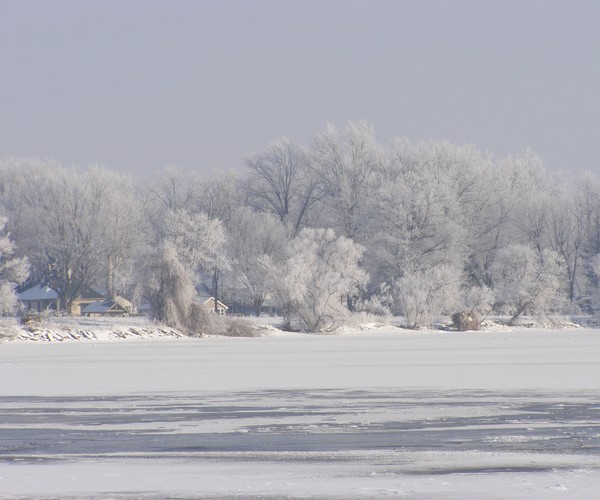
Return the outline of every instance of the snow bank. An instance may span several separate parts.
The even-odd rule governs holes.
[[[166,338],[171,339],[185,337],[182,333],[177,330],[168,327],[160,326],[145,328],[130,326],[132,327],[102,328],[87,329],[85,328],[67,328],[63,329],[45,328],[37,328],[31,331],[22,329],[19,333],[15,340],[22,341],[47,341],[54,342],[90,340],[99,341],[132,340],[153,340]]]
[[[3,320],[1,330],[0,340],[17,341],[50,342],[81,341],[149,340],[182,338],[184,334],[175,329],[153,323],[144,318],[86,318],[65,317],[46,319],[37,324],[23,326],[18,324],[15,320]]]
[[[21,326],[13,319],[0,319],[0,341],[46,342],[142,340],[173,339],[188,337],[176,329],[155,323],[145,318],[134,317],[114,318],[54,317],[43,320],[40,324]],[[553,331],[583,328],[600,328],[600,319],[587,317],[569,318],[557,318],[543,322],[526,317],[516,325],[507,325],[508,318],[495,317],[484,320],[481,332],[510,332],[529,329]],[[437,327],[414,330],[405,328],[403,318],[387,318],[379,322],[371,317],[369,321],[361,322],[352,321],[341,324],[325,332],[315,333],[311,335],[353,335],[367,333],[377,333],[398,334],[411,332],[428,333],[437,333],[444,332],[454,334],[459,333],[452,330],[442,321],[437,322]],[[224,336],[242,337],[298,335],[294,333],[281,330],[283,319],[276,317],[249,317],[242,320],[234,317],[236,329],[231,333],[206,334],[202,337],[209,338]]]

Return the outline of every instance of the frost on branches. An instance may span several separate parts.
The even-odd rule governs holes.
[[[4,315],[12,312],[16,304],[15,288],[17,284],[22,282],[28,277],[28,263],[26,258],[18,258],[14,257],[14,245],[10,238],[10,235],[5,233],[5,229],[7,221],[6,217],[0,216],[0,315]]]
[[[231,253],[233,272],[246,291],[251,302],[256,316],[260,315],[261,309],[270,291],[269,274],[264,266],[271,262],[278,262],[282,259],[288,237],[285,224],[268,213],[261,213],[255,212],[247,207],[240,207],[234,211],[229,227],[230,242],[229,247]]]
[[[189,334],[199,334],[208,321],[207,312],[196,300],[196,287],[200,280],[200,272],[214,272],[226,268],[227,264],[222,254],[222,247],[225,237],[221,223],[208,217],[203,213],[192,214],[183,210],[178,210],[167,213],[164,230],[165,237],[150,256],[146,265],[146,291],[154,318]]]
[[[271,265],[269,269],[272,281],[272,286],[283,310],[288,328],[293,320],[299,320],[301,327],[311,331],[323,331],[333,326],[348,314],[348,297],[358,291],[367,281],[367,275],[358,265],[365,249],[348,238],[336,236],[332,229],[304,229],[290,242],[286,260],[279,266]]]
[[[442,264],[430,269],[408,272],[398,280],[395,286],[395,300],[400,311],[405,317],[406,326],[410,328],[416,328],[429,325],[433,322],[434,318],[444,313],[449,313],[456,304],[460,282],[457,278],[457,271],[450,266]]]
[[[600,254],[597,254],[592,257],[590,265],[592,277],[596,285],[592,290],[591,299],[591,306],[594,311],[600,310]]]
[[[153,316],[157,320],[187,333],[193,332],[197,318],[193,317],[200,312],[194,304],[195,290],[191,272],[181,261],[173,244],[165,241],[159,248],[147,266],[149,273],[147,279],[147,293],[150,303]]]
[[[512,244],[499,251],[492,267],[492,273],[496,298],[499,303],[511,317],[510,323],[514,323],[520,316],[526,313],[545,316],[546,312],[559,310],[565,301],[564,284],[564,270],[560,263],[560,256],[551,250],[543,250],[540,254],[527,245]]]
[[[99,166],[65,168],[55,162],[8,158],[0,160],[0,211],[9,218],[7,228],[18,252],[7,259],[28,256],[33,284],[53,283],[65,310],[82,286],[105,288],[140,305],[154,297],[157,318],[185,318],[188,289],[197,288],[199,276],[212,279],[212,296],[257,315],[277,301],[289,325],[311,330],[328,328],[347,313],[347,295],[352,295],[352,305],[377,314],[404,314],[408,326],[427,326],[441,315],[463,312],[478,316],[510,314],[515,320],[523,315],[600,310],[600,214],[600,180],[591,173],[570,183],[546,168],[540,156],[527,149],[518,154],[498,159],[472,145],[457,146],[445,141],[413,141],[397,137],[386,146],[378,142],[371,124],[350,122],[341,132],[330,124],[305,146],[283,137],[246,159],[247,174],[215,174],[204,180],[196,173],[169,167],[148,187]],[[193,286],[184,285],[182,272],[188,274]],[[368,274],[367,286],[355,293]],[[325,263],[337,252],[329,268]]]

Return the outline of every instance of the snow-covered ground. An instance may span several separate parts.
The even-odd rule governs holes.
[[[600,497],[600,330],[583,328],[559,330],[499,328],[488,332],[414,332],[388,327],[330,335],[272,333],[263,337],[143,340],[138,342],[4,342],[0,347],[0,497],[108,498],[321,497],[343,498],[394,495],[415,498],[595,498]]]
[[[106,318],[66,317],[50,317],[40,322],[24,326],[18,323],[16,319],[0,318],[0,340],[9,341],[57,342],[74,341],[109,341],[158,339],[183,337],[182,333],[172,328],[157,324],[144,317],[124,317]]]

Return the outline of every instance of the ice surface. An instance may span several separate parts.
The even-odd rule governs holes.
[[[600,487],[600,331],[591,329],[550,330],[534,329],[486,332],[409,332],[391,328],[335,336],[291,334],[249,338],[215,338],[128,342],[4,343],[0,347],[0,497],[37,496],[118,498],[257,497],[376,497],[391,495],[421,498],[598,498]]]

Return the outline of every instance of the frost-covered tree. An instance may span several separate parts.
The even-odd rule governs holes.
[[[544,192],[532,192],[522,203],[522,210],[517,221],[517,227],[524,233],[531,244],[533,244],[540,255],[542,254],[544,248],[548,246],[551,213],[553,205],[553,197]]]
[[[218,297],[218,279],[221,273],[229,269],[229,262],[224,254],[225,234],[223,226],[219,220],[209,218],[205,213],[193,213],[183,210],[169,211],[164,217],[159,241],[150,251],[144,267],[142,294],[149,299],[153,318],[192,335],[198,335],[211,328],[213,321],[197,300],[197,286],[201,283],[203,274],[209,273],[213,276],[214,296]]]
[[[222,274],[230,269],[230,263],[224,251],[225,237],[224,229],[220,221],[210,218],[202,212],[193,214],[183,210],[168,212],[165,221],[165,241],[169,242],[176,250],[180,261],[184,264],[191,274],[195,284],[199,283],[201,273],[210,273],[212,277],[213,296],[218,299],[220,281]]]
[[[199,210],[203,212],[211,219],[218,219],[227,227],[235,210],[243,201],[243,197],[239,187],[239,180],[235,173],[231,172],[216,172],[211,175],[209,179],[200,183],[200,195],[198,204]]]
[[[0,159],[0,213],[4,214],[8,219],[6,230],[11,233],[11,239],[15,242],[19,255],[26,255],[38,239],[37,225],[31,210],[31,202],[28,195],[28,186],[38,175],[37,173],[46,170],[50,170],[58,164],[50,162],[28,161],[15,158]]]
[[[319,197],[322,203],[321,224],[325,227],[333,227],[337,233],[359,242],[363,243],[370,224],[376,223],[372,204],[380,184],[382,167],[384,159],[383,151],[375,139],[373,127],[364,122],[348,124],[343,134],[339,133],[333,125],[329,124],[314,140],[312,146],[312,165],[318,184]]]
[[[116,278],[127,266],[126,260],[133,258],[133,250],[138,241],[142,225],[141,211],[133,193],[133,186],[130,179],[100,166],[91,166],[87,168],[65,168],[58,165],[42,165],[32,164],[26,166],[29,178],[22,195],[28,202],[25,209],[30,215],[31,230],[36,231],[26,244],[26,251],[31,258],[36,282],[51,285],[59,294],[62,309],[68,310],[84,286],[107,288],[114,294]]]
[[[577,184],[575,193],[575,197],[579,202],[581,206],[581,215],[585,229],[586,238],[585,249],[585,254],[589,259],[600,253],[600,179],[596,176],[587,172]]]
[[[15,245],[15,257],[29,257],[32,283],[50,283],[58,289],[65,307],[83,284],[106,288],[113,294],[130,288],[129,282],[136,279],[142,288],[145,280],[135,275],[144,260],[157,262],[157,252],[166,242],[175,247],[178,262],[190,271],[194,282],[204,271],[213,274],[213,293],[217,296],[229,254],[235,267],[231,277],[247,289],[257,310],[273,281],[281,302],[300,321],[299,311],[306,300],[291,289],[294,282],[304,287],[301,259],[290,269],[292,243],[286,253],[279,249],[304,228],[330,228],[364,247],[360,266],[371,277],[360,302],[366,308],[383,312],[403,310],[398,298],[412,289],[405,302],[427,295],[426,285],[418,279],[451,268],[459,285],[459,311],[487,310],[493,288],[497,307],[517,312],[519,300],[508,298],[507,278],[498,269],[509,266],[506,253],[515,252],[514,244],[529,246],[538,262],[545,266],[549,249],[558,253],[562,273],[536,290],[542,295],[553,289],[579,304],[600,290],[600,276],[594,270],[594,256],[600,253],[600,181],[590,174],[573,183],[562,182],[558,175],[546,169],[540,156],[529,150],[499,160],[471,145],[457,146],[444,141],[411,142],[407,139],[395,139],[386,147],[378,143],[371,125],[351,122],[340,132],[330,125],[305,146],[286,139],[277,139],[264,150],[247,158],[248,172],[239,178],[232,174],[215,174],[206,180],[191,172],[167,167],[149,186],[133,185],[132,180],[99,167],[65,168],[54,162],[8,158],[0,161],[0,212],[8,216],[8,230]],[[210,246],[212,239],[197,228],[210,226],[217,219],[222,226],[220,251],[202,256],[202,244]],[[557,309],[549,303],[542,307],[526,306],[527,311]],[[184,213],[191,220],[174,222],[176,213]],[[432,302],[431,310],[449,310]],[[208,220],[194,220],[202,212]],[[414,318],[432,316],[415,312]],[[515,288],[523,284],[514,279]]]
[[[479,285],[485,283],[487,261],[486,254],[494,251],[498,243],[498,237],[506,220],[506,204],[499,188],[490,186],[492,178],[487,170],[492,161],[472,146],[456,147],[444,141],[431,141],[414,144],[407,140],[395,140],[384,171],[384,179],[376,197],[377,216],[369,230],[370,235],[365,244],[367,248],[365,264],[372,278],[371,290],[377,292],[384,283],[394,287],[400,279],[415,272],[420,273],[440,266],[453,267],[457,276],[451,281],[470,280]]]
[[[250,170],[243,188],[247,195],[247,203],[255,209],[275,216],[290,229],[291,234],[295,235],[304,225],[310,209],[316,199],[316,182],[311,168],[309,155],[305,148],[294,143],[287,138],[283,137],[276,140],[269,145],[265,151],[248,156],[245,161]]]
[[[578,282],[581,272],[581,267],[586,241],[584,211],[580,200],[573,199],[566,194],[554,200],[550,213],[549,230],[550,247],[560,256],[566,273],[567,285],[567,294],[570,301],[575,300]]]
[[[561,256],[546,248],[540,256],[530,245],[512,244],[499,251],[492,270],[494,290],[498,304],[504,311],[511,315],[511,323],[515,322],[520,316],[527,313],[544,316],[548,313],[559,310],[564,301],[564,269],[561,265]]]
[[[288,239],[286,227],[275,217],[265,213],[258,213],[247,207],[242,207],[234,212],[229,229],[230,249],[232,259],[233,274],[246,290],[250,298],[256,315],[260,315],[261,308],[270,291],[269,278],[264,266],[265,259],[275,262],[281,262],[286,244]]]
[[[459,286],[461,282],[456,268],[443,264],[428,269],[409,271],[394,284],[394,296],[396,307],[404,317],[408,328],[417,328],[431,325],[435,318],[443,314],[451,314],[457,303]]]
[[[430,268],[440,264],[461,264],[464,259],[465,236],[456,202],[445,183],[438,183],[434,178],[415,172],[406,172],[382,186],[377,200],[379,217],[373,237],[368,244],[375,263],[380,267],[380,275],[394,279],[402,276],[406,269],[421,269]]]
[[[359,264],[364,248],[343,236],[337,237],[332,229],[304,229],[290,243],[286,259],[279,266],[272,262],[265,264],[265,268],[269,269],[273,289],[289,325],[294,318],[298,319],[303,327],[311,331],[320,331],[331,327],[348,313],[348,297],[355,293],[365,284],[367,276]]]
[[[110,297],[114,297],[125,292],[127,288],[131,286],[135,256],[148,234],[148,230],[139,197],[134,186],[132,178],[116,173],[104,168],[94,166],[87,169],[87,175],[93,178],[93,186],[90,196],[97,197],[101,200],[98,209],[100,213],[98,226],[94,230],[101,238],[101,272],[100,285],[105,287]]]
[[[47,172],[29,184],[29,196],[34,213],[38,231],[34,256],[38,274],[58,292],[62,309],[69,310],[72,302],[84,286],[94,286],[101,278],[104,261],[103,256],[102,209],[102,188],[96,190],[95,177],[87,175],[83,169],[54,168],[51,174]]]
[[[591,303],[592,311],[597,314],[600,310],[600,253],[595,255],[591,258],[589,263],[590,271],[593,281],[593,285],[591,288]]]
[[[0,216],[0,315],[4,315],[10,313],[16,304],[15,287],[26,279],[29,271],[28,266],[27,258],[19,258],[14,256],[14,243],[11,241],[10,236],[5,230],[7,220],[5,216]]]
[[[152,315],[154,319],[192,335],[201,333],[206,317],[206,311],[194,300],[196,295],[194,278],[189,268],[182,262],[178,250],[172,242],[166,241],[155,248],[145,266],[144,292],[149,301]]]
[[[484,195],[480,198],[484,203],[479,206],[475,205],[472,214],[472,223],[467,230],[477,236],[471,244],[467,271],[473,285],[492,287],[492,267],[498,251],[512,243],[531,244],[540,252],[548,245],[548,202],[552,200],[556,185],[552,175],[546,169],[540,157],[527,148],[522,153],[494,162],[489,162],[482,174],[478,187]]]
[[[550,248],[560,255],[565,271],[566,293],[570,300],[574,300],[582,273],[582,262],[587,242],[585,197],[579,194],[555,173],[548,170],[539,156],[530,150],[525,150],[520,156],[508,158],[503,166],[504,171],[511,184],[512,200],[511,220],[513,229],[510,242],[533,245],[542,261],[545,249]]]
[[[539,253],[548,245],[548,233],[549,211],[553,200],[558,194],[558,180],[555,175],[546,168],[540,156],[528,148],[518,155],[509,157],[500,162],[498,169],[501,173],[510,190],[510,204],[509,220],[512,231],[509,235],[510,243],[532,244]]]
[[[202,195],[201,180],[192,172],[185,172],[180,168],[173,166],[167,166],[162,171],[156,181],[152,183],[149,189],[149,199],[156,204],[163,210],[178,211],[176,210],[197,211]]]
[[[222,257],[222,248],[225,241],[225,233],[222,225],[217,219],[211,219],[204,213],[192,213],[182,210],[170,211],[165,218],[165,237],[177,251],[181,259],[189,269],[196,273],[209,270],[220,263]]]

